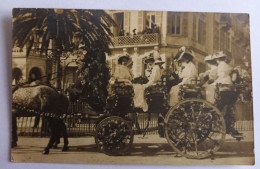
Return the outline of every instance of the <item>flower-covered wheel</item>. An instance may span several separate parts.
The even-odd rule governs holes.
[[[108,155],[123,155],[127,154],[132,144],[133,140],[132,122],[117,116],[112,116],[104,119],[97,125],[96,130],[95,141],[97,146],[100,150],[101,151]]]
[[[179,154],[188,158],[192,158],[199,159],[206,158],[213,155],[220,147],[223,143],[225,138],[226,132],[225,122],[223,116],[219,110],[215,106],[208,102],[201,99],[187,99],[182,101],[173,107],[169,110],[166,116],[165,123],[165,135],[169,143],[174,150]]]

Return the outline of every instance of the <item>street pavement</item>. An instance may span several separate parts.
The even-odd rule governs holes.
[[[214,159],[201,159],[203,160],[188,159],[178,156],[172,149],[165,138],[161,138],[157,135],[148,135],[142,138],[142,135],[135,135],[133,144],[129,155],[123,156],[109,156],[104,154],[98,150],[95,144],[94,137],[87,137],[69,138],[69,144],[70,148],[68,152],[62,152],[61,150],[63,143],[59,144],[59,149],[51,149],[49,155],[43,155],[42,153],[44,148],[48,142],[48,138],[30,137],[19,137],[18,147],[12,149],[11,154],[11,161],[18,162],[37,162],[44,163],[42,162],[53,163],[75,163],[98,164],[137,164],[160,165],[235,165],[250,165],[254,164],[254,152],[253,131],[248,131],[244,133],[245,139],[239,142],[228,136],[227,136],[224,144],[219,151],[215,154]]]

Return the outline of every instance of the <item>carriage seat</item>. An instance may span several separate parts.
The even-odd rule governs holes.
[[[184,99],[189,98],[200,98],[201,96],[201,87],[196,84],[183,84],[185,85],[181,85],[180,88],[179,96]]]
[[[235,92],[236,90],[236,88],[234,84],[217,84],[217,88],[219,92]]]
[[[199,93],[201,91],[201,87],[195,84],[183,84],[185,85],[181,85],[181,89],[182,89],[184,93]]]

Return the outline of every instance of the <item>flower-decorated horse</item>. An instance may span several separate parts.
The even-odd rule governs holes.
[[[63,120],[66,115],[69,103],[68,99],[64,95],[59,93],[53,88],[48,86],[42,85],[38,85],[36,86],[24,86],[17,89],[13,91],[12,115],[12,147],[17,146],[18,137],[17,136],[17,130],[16,117],[27,117],[40,115],[44,116],[48,120],[51,131],[50,139],[48,144],[44,150],[44,154],[48,154],[50,149],[53,145],[59,138],[60,134],[62,133],[64,140],[64,144],[63,151],[68,151],[68,144],[67,129],[65,124]]]

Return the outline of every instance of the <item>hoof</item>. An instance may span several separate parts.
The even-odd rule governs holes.
[[[43,153],[44,154],[46,155],[49,154],[49,150],[44,150]]]
[[[68,146],[64,146],[62,150],[64,152],[69,150],[69,147]]]

